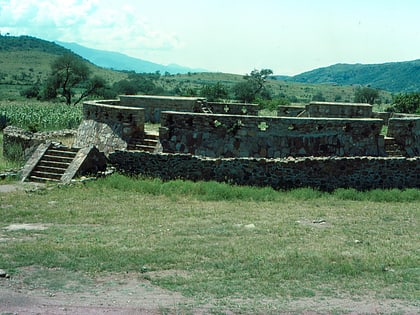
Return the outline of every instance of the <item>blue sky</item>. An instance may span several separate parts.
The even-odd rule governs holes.
[[[316,68],[338,63],[379,63],[420,59],[420,0],[414,0],[203,0],[32,0],[0,0],[0,34],[29,35],[52,41],[74,42],[88,47],[124,53],[131,56],[163,64],[175,63],[186,66],[230,73],[245,74],[254,69],[269,68],[277,74],[293,75]]]

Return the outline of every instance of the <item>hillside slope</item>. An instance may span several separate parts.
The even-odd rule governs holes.
[[[415,92],[420,91],[420,59],[414,61],[386,63],[382,64],[338,64],[327,67],[320,68],[291,77],[286,78],[280,77],[289,81],[307,83],[332,83],[340,85],[368,85],[372,87],[385,90],[396,93],[401,92]]]
[[[71,51],[55,43],[28,36],[21,36],[17,37],[11,36],[0,36],[0,84],[17,85],[31,85],[39,82],[43,82],[49,76],[51,69],[51,64],[57,57],[67,53],[72,53]],[[114,82],[126,78],[127,74],[106,69],[101,68],[85,60],[92,73],[101,76],[110,82]]]

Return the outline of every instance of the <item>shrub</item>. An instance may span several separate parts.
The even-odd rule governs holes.
[[[40,89],[39,86],[32,86],[20,92],[21,96],[25,96],[27,98],[38,98],[40,93]]]
[[[8,119],[6,115],[5,114],[1,114],[0,117],[0,131],[7,127],[8,123]]]

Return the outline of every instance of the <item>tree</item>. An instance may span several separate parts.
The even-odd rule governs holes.
[[[251,102],[255,101],[255,100],[258,95],[264,98],[269,98],[269,92],[266,90],[264,85],[267,77],[273,73],[271,69],[264,69],[260,70],[254,69],[248,76],[248,74],[243,77],[245,81],[239,82],[232,88],[236,98],[242,101],[247,102]]]
[[[227,98],[228,94],[226,87],[220,82],[218,82],[214,84],[208,84],[204,85],[202,89],[200,94],[206,98],[209,102],[219,101]]]
[[[156,85],[156,81],[160,79],[160,72],[156,71],[158,72],[152,73],[140,73],[130,72],[127,79],[122,80],[114,84],[114,88],[119,94],[132,95],[137,93],[150,95],[154,94],[158,94],[162,92],[160,87]]]
[[[394,99],[393,101],[393,105],[390,109],[392,111],[404,113],[416,113],[420,114],[420,92],[415,92],[417,93],[401,94],[397,95]]]
[[[312,101],[316,101],[323,102],[326,100],[322,92],[320,91],[319,91],[314,95],[312,97]]]
[[[83,88],[83,90],[75,103],[76,104],[86,97],[93,94],[98,90],[105,86],[105,80],[97,75],[93,78],[90,78],[90,71],[86,63],[79,57],[73,54],[65,54],[54,61],[51,66],[51,74],[47,81],[43,91],[43,97],[46,99],[50,99],[60,95],[64,97],[66,101],[66,104],[70,105],[74,94],[74,90],[76,87]]]
[[[376,99],[380,96],[378,90],[369,87],[365,87],[361,88],[360,87],[356,89],[354,101],[358,103],[368,103],[372,105],[374,104]]]
[[[101,77],[96,75],[91,79],[86,81],[85,84],[85,89],[81,94],[77,100],[75,101],[74,105],[78,104],[82,99],[90,95],[96,94],[103,89],[106,85],[106,80]]]

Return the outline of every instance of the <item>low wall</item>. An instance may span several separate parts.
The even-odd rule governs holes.
[[[260,107],[256,104],[234,103],[209,102],[206,102],[207,106],[211,109],[214,114],[218,114],[239,115],[245,115],[258,116],[258,107]]]
[[[5,158],[10,159],[18,159],[27,160],[41,143],[45,143],[48,141],[60,141],[57,139],[69,137],[70,138],[76,136],[76,130],[66,130],[43,132],[39,132],[33,133],[14,126],[7,126],[3,131],[3,154]]]
[[[349,103],[327,102],[312,102],[306,106],[306,111],[309,117],[344,118],[372,118],[372,110],[373,106],[369,104],[359,103]]]
[[[403,151],[404,155],[409,157],[420,156],[420,116],[412,117],[407,117],[402,118],[393,118],[389,119],[388,129],[387,136],[394,138],[396,143],[400,146],[400,150]]]
[[[120,95],[120,105],[128,107],[139,107],[144,109],[144,118],[146,122],[156,123],[160,123],[160,113],[163,111],[168,111],[193,112],[195,108],[201,107],[200,103],[205,102],[205,98],[185,97],[174,97],[160,96],[138,95]]]
[[[132,137],[141,137],[144,133],[144,109],[138,108],[111,105],[111,101],[91,101],[83,103],[83,120],[78,129],[76,139],[74,143],[74,147],[81,147],[96,146],[101,152],[108,153],[118,149],[126,149],[128,143]]]
[[[303,158],[273,159],[237,158],[225,159],[221,158],[213,159],[181,154],[157,154],[135,151],[117,151],[109,155],[109,160],[120,171],[132,175],[143,175],[161,178],[165,180],[176,179],[184,179],[196,181],[207,181],[211,180],[241,185],[264,186],[270,186],[276,189],[287,189],[303,187],[311,187],[324,190],[331,190],[339,188],[353,188],[361,190],[379,188],[420,188],[420,157],[414,158],[360,157],[334,158]]]
[[[188,153],[194,155],[213,157],[254,157],[275,158],[291,156],[378,156],[385,155],[383,138],[380,134],[383,121],[379,119],[349,119],[315,118],[262,117],[229,115],[217,115],[171,112],[162,112],[162,126],[160,130],[160,140],[164,152],[171,153]]]

